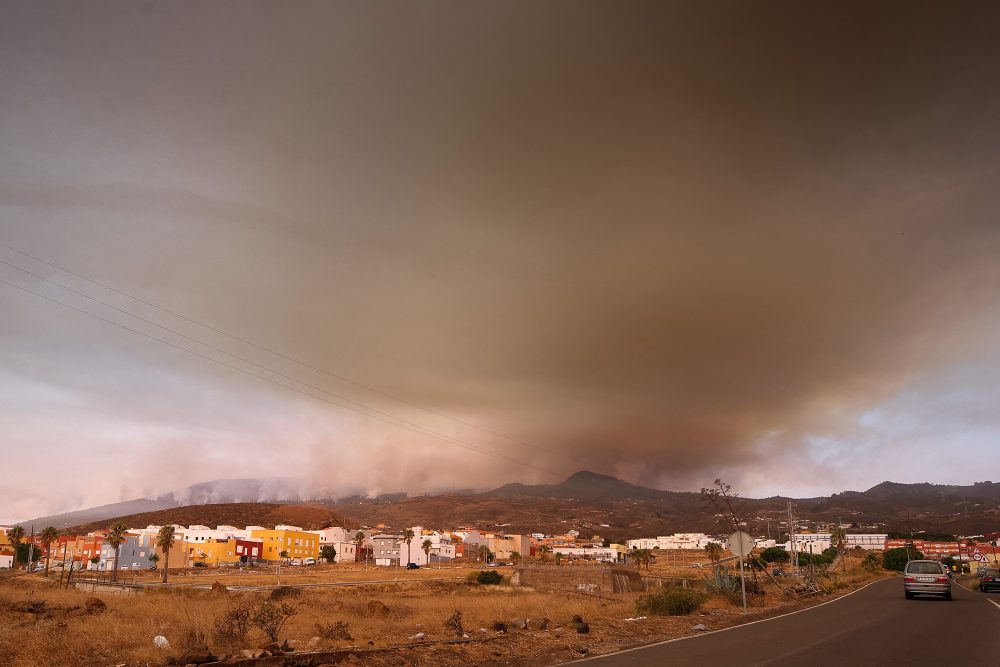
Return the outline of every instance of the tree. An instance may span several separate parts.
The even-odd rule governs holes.
[[[321,549],[320,554],[322,559],[326,560],[328,564],[329,563],[334,563],[336,558],[337,552],[335,548],[331,545],[324,545]]]
[[[774,546],[764,549],[760,555],[760,559],[767,563],[785,563],[789,562],[791,557],[788,551],[781,547]]]
[[[710,560],[714,563],[718,563],[721,558],[723,551],[723,547],[721,544],[714,542],[708,542],[705,546],[705,550]]]
[[[639,567],[645,564],[647,569],[649,569],[652,558],[652,550],[646,549],[633,548],[633,549],[629,554],[630,559]]]
[[[715,479],[713,488],[702,488],[701,493],[704,500],[709,503],[724,520],[728,523],[731,530],[735,532],[742,531],[747,524],[746,520],[742,512],[743,508],[739,495],[731,492],[731,486],[720,479]]]
[[[40,539],[45,551],[46,556],[45,571],[45,576],[48,578],[51,558],[50,548],[52,544],[58,540],[58,532],[52,525],[44,529],[41,534]]]
[[[293,605],[286,603],[275,604],[266,600],[256,605],[249,618],[250,623],[261,630],[273,642],[277,641],[281,629],[287,621],[298,613],[298,609]]]
[[[155,569],[160,559],[159,555],[157,553],[153,552],[148,556],[148,560],[153,564],[154,569]]]
[[[287,550],[283,550],[279,553],[279,557],[287,561],[289,557],[289,553]]]
[[[488,564],[492,562],[494,555],[489,549],[487,545],[480,545],[480,546],[477,552],[477,560],[480,559],[486,564]]]
[[[555,563],[557,566],[561,565],[561,562],[563,558],[563,554],[560,552],[556,552],[554,557],[555,561]]]
[[[425,560],[428,565],[430,562],[429,552],[433,545],[430,539],[425,539],[422,543],[421,547],[425,555]]]
[[[155,545],[162,551],[164,565],[161,571],[161,579],[163,583],[167,583],[169,564],[169,552],[173,546],[176,529],[171,525],[166,525],[161,527],[157,534]]]
[[[120,546],[127,540],[127,527],[122,522],[115,522],[111,527],[105,540],[114,550],[112,576],[111,581],[116,583],[119,565]]]
[[[404,531],[403,539],[406,544],[407,548],[407,563],[409,564],[411,561],[410,547],[411,543],[415,536],[414,531],[409,528]]]
[[[839,526],[831,531],[831,547],[836,549],[836,555],[842,559],[842,569],[846,572],[846,560],[843,559],[846,552],[847,538],[846,530]]]
[[[15,553],[15,568],[17,562],[20,562],[18,548],[24,536],[24,529],[20,526],[15,526],[7,530],[6,535]]]
[[[883,566],[885,570],[903,571],[908,560],[917,560],[925,558],[922,553],[913,548],[900,547],[886,550],[883,554]]]
[[[364,532],[359,530],[356,533],[354,537],[354,541],[356,545],[356,554],[355,561],[360,562],[363,549],[363,545],[366,538],[365,537]]]
[[[515,565],[519,563],[520,562],[522,557],[520,553],[516,551],[512,551],[510,555],[511,562],[515,564]]]

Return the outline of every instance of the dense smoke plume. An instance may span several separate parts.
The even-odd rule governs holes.
[[[1000,425],[995,408],[1000,376],[1000,238],[996,176],[1000,171],[1000,52],[998,12],[985,5],[738,3],[184,3],[8,3],[0,33],[0,242],[310,365],[306,367],[139,303],[0,246],[0,259],[232,353],[232,358],[0,263],[0,278],[269,379],[262,380],[0,284],[0,431],[11,474],[0,488],[0,520],[179,489],[211,478],[304,477],[303,496],[488,487],[512,480],[550,482],[584,467],[657,487],[697,488],[724,474],[746,493],[819,493],[866,486],[884,479],[971,482]],[[969,454],[940,466],[912,462],[950,444]],[[58,498],[32,479],[58,480]]]

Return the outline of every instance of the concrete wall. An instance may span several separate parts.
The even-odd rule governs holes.
[[[643,579],[638,570],[620,567],[576,566],[528,566],[517,568],[511,583],[515,586],[526,586],[605,595],[617,593],[641,592],[646,589]]]

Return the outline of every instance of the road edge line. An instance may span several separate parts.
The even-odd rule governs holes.
[[[1000,604],[994,600],[988,597],[984,597],[980,595],[976,595],[976,597],[980,597],[990,603],[997,607],[998,610],[1000,610]],[[971,593],[975,594],[980,592],[967,587],[960,582],[956,581],[954,583]]]
[[[677,642],[711,635],[771,621],[797,614],[810,611],[829,604],[835,603],[863,590],[877,583],[890,580],[897,577],[888,577],[881,579],[877,579],[868,583],[863,586],[831,600],[826,601],[819,604],[770,617],[747,622],[725,628],[683,636],[603,654],[591,656],[563,663],[555,663],[559,665],[571,665],[642,650]]]

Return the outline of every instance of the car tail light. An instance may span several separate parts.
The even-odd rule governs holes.
[[[904,582],[910,583],[915,582],[915,578],[912,576],[905,576],[904,578]]]
[[[946,576],[941,576],[936,579],[936,582],[943,583],[949,582],[948,581],[948,577]]]
[[[984,581],[993,581],[993,577],[987,576],[985,578],[984,576]]]

